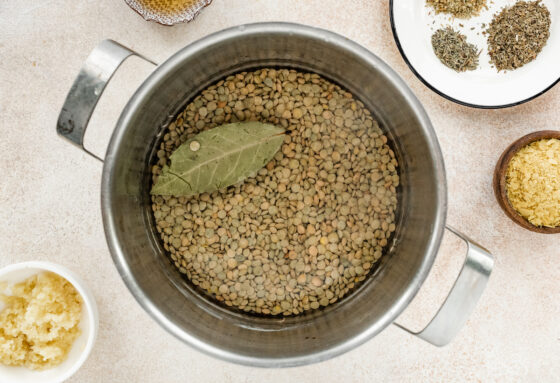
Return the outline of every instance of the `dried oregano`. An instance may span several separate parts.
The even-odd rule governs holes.
[[[539,0],[530,2],[519,1],[511,7],[503,9],[500,13],[495,15],[487,31],[489,52],[491,62],[499,70],[511,70],[516,69],[534,60],[544,47],[550,35],[551,18],[549,10]]]
[[[466,36],[454,30],[450,27],[438,30],[433,34],[431,39],[434,52],[441,62],[448,67],[458,72],[463,72],[469,70],[475,70],[478,66],[480,51],[475,45],[471,44],[466,41]]]
[[[445,13],[450,14],[458,18],[469,18],[473,16],[477,16],[483,8],[487,8],[487,0],[426,0],[427,5],[433,7],[437,14],[441,13]]]

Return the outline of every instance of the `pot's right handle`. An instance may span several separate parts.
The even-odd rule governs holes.
[[[133,54],[155,65],[152,61],[112,40],[103,40],[90,54],[79,73],[70,90],[60,113],[57,125],[57,133],[98,160],[103,161],[100,157],[89,151],[84,146],[84,137],[88,124],[96,105],[108,82],[123,61]]]
[[[450,342],[461,329],[474,309],[486,286],[494,264],[493,256],[484,248],[453,228],[447,226],[446,228],[461,239],[466,242],[468,248],[464,264],[452,288],[445,301],[429,324],[419,332],[414,332],[396,323],[395,325],[416,336],[436,346],[444,346]]]

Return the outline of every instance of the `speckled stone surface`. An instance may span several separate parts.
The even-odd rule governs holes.
[[[493,168],[501,152],[510,142],[531,131],[560,128],[560,85],[528,104],[505,110],[484,111],[458,106],[434,94],[415,78],[398,53],[391,34],[387,1],[287,0],[216,0],[192,23],[168,28],[144,21],[121,0],[24,0],[0,2],[0,225],[0,266],[28,260],[51,260],[77,271],[93,289],[100,309],[100,334],[92,354],[71,382],[419,382],[560,382],[560,236],[544,236],[521,229],[506,217],[495,202],[491,186]],[[404,78],[425,107],[435,127],[445,158],[449,190],[448,222],[489,248],[497,258],[494,273],[480,304],[452,345],[438,349],[392,326],[366,344],[338,358],[320,364],[295,369],[267,370],[236,366],[205,356],[174,339],[148,317],[128,292],[113,265],[104,238],[99,203],[101,164],[57,137],[55,126],[60,107],[83,61],[100,40],[111,37],[160,63],[183,46],[208,34],[230,26],[259,21],[293,21],[333,30],[363,45],[384,59]],[[124,66],[102,100],[92,122],[88,144],[102,154],[104,142],[129,96],[151,69],[148,65],[134,61]],[[437,308],[462,261],[461,249],[449,239],[420,296],[399,321],[403,323],[426,322]]]

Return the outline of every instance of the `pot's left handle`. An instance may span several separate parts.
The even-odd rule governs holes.
[[[59,116],[57,124],[57,133],[98,160],[103,161],[100,157],[89,151],[84,146],[84,137],[88,124],[96,105],[108,82],[124,60],[133,54],[157,66],[154,62],[112,40],[103,40],[90,54],[80,71],[67,96]]]

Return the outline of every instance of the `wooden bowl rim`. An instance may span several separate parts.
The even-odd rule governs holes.
[[[509,164],[514,155],[522,148],[533,142],[545,139],[549,139],[553,138],[560,139],[560,131],[550,130],[544,130],[531,133],[524,136],[515,141],[507,147],[500,157],[495,168],[493,180],[493,187],[495,196],[500,206],[507,216],[520,226],[531,231],[544,234],[553,234],[560,233],[560,226],[556,227],[541,227],[535,226],[517,212],[511,205],[507,196],[506,185],[506,175]]]

